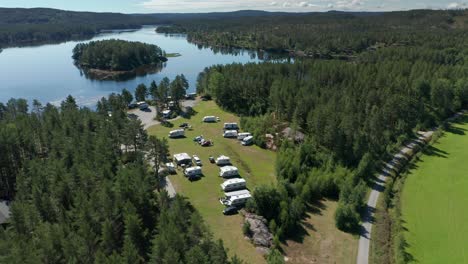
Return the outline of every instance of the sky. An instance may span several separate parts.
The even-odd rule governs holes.
[[[47,7],[67,10],[105,12],[138,13],[164,13],[173,12],[190,13],[227,11],[244,10],[248,9],[257,10],[297,12],[308,12],[333,10],[352,11],[385,11],[419,9],[451,9],[468,8],[468,0],[0,0],[0,7]]]

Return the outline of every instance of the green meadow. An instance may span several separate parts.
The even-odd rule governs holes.
[[[432,146],[425,153],[410,172],[406,180],[402,196],[402,210],[403,224],[406,229],[405,236],[407,243],[407,250],[414,263],[468,263],[468,134],[468,116],[465,116],[462,121],[456,123]]]

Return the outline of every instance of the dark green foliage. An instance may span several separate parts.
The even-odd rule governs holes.
[[[223,243],[213,241],[212,237],[200,216],[184,198],[178,196],[171,201],[165,191],[155,192],[158,187],[159,175],[151,173],[144,153],[148,152],[148,158],[157,168],[166,157],[168,152],[166,140],[147,136],[140,123],[126,118],[124,99],[121,95],[112,94],[109,98],[103,98],[98,105],[98,111],[94,112],[86,108],[79,108],[73,98],[69,96],[58,108],[49,104],[44,107],[34,101],[34,111],[29,114],[24,100],[11,100],[3,110],[0,121],[1,177],[1,192],[3,197],[14,201],[11,205],[12,218],[6,228],[0,228],[0,263],[133,263],[229,263]],[[134,159],[122,161],[131,152]]]
[[[117,71],[131,71],[143,66],[157,65],[168,60],[164,57],[164,53],[159,47],[155,45],[138,42],[132,42],[112,39],[110,40],[94,41],[87,43],[83,43],[77,44],[73,50],[73,58],[76,64],[85,69],[93,69]]]
[[[268,254],[267,259],[267,263],[270,264],[283,264],[285,263],[284,258],[280,252],[276,249],[274,249]]]
[[[146,100],[147,93],[148,95],[148,90],[145,84],[139,84],[136,88],[135,93],[135,97],[136,101],[141,102]]]

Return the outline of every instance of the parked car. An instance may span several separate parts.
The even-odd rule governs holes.
[[[236,214],[238,212],[239,208],[235,206],[228,206],[230,207],[226,207],[223,211],[224,216],[225,215],[229,215]]]
[[[189,124],[187,123],[182,123],[182,124],[178,126],[181,128],[185,128],[189,127]]]
[[[197,155],[193,155],[193,159],[194,159],[196,165],[198,166],[202,166],[202,164],[201,160]]]
[[[194,138],[195,143],[196,142],[201,143],[203,140],[203,136],[201,135]]]
[[[214,143],[210,140],[204,140],[200,142],[200,145],[204,147],[212,146],[213,144]]]
[[[215,163],[215,158],[212,156],[210,156],[209,159],[210,163]]]

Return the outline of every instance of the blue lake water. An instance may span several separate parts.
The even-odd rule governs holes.
[[[179,74],[184,74],[190,82],[189,92],[195,91],[195,85],[198,74],[206,67],[218,64],[259,62],[256,52],[242,50],[234,53],[216,52],[208,48],[201,48],[196,45],[189,43],[184,35],[174,36],[168,36],[154,32],[156,28],[147,26],[139,30],[131,32],[115,32],[100,34],[91,40],[120,39],[131,41],[139,41],[158,45],[168,53],[181,53],[181,57],[169,58],[165,68],[160,72],[139,77],[126,81],[99,81],[87,79],[74,65],[71,57],[73,48],[77,43],[91,41],[72,41],[59,44],[54,44],[31,47],[9,48],[0,53],[0,102],[4,103],[11,98],[23,98],[31,102],[34,98],[44,103],[50,102],[56,104],[71,94],[81,106],[93,106],[102,97],[114,92],[120,92],[124,87],[133,92],[138,84],[143,83],[148,85],[154,80],[158,82],[165,77],[172,79]]]

